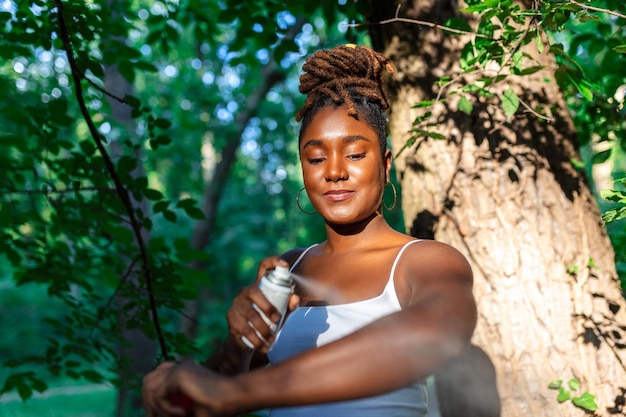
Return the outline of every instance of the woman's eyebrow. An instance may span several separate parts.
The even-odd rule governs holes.
[[[369,142],[371,140],[366,137],[361,135],[351,135],[343,138],[343,141],[349,143],[356,142],[361,140]]]
[[[360,135],[348,135],[350,136],[346,136],[341,140],[345,143],[351,143],[356,142],[361,140],[369,142],[371,140],[364,136]],[[321,146],[324,140],[320,139],[311,139],[304,143],[304,144],[302,148],[304,149],[310,146]]]
[[[320,139],[313,139],[309,140],[303,144],[302,149],[305,149],[310,146],[319,146],[322,144],[322,140]]]

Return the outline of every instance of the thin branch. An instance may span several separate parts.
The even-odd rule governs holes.
[[[622,19],[626,19],[626,15],[620,13],[612,10],[597,7],[578,2],[574,0],[570,0],[570,3],[574,4],[581,7],[581,8],[600,12],[615,16]]]
[[[142,226],[136,216],[132,201],[128,192],[117,173],[112,160],[106,149],[96,126],[87,108],[83,95],[83,90],[81,82],[83,75],[79,69],[73,53],[68,30],[65,21],[62,0],[54,0],[58,10],[60,36],[70,65],[76,95],[81,113],[88,127],[90,134],[94,140],[99,151],[102,156],[108,173],[114,183],[116,192],[120,198],[128,214],[132,230],[139,248],[141,260],[143,265],[142,269],[149,300],[151,313],[157,336],[163,357],[168,359],[167,349],[161,327],[152,285],[152,275],[146,245],[142,236]]]
[[[552,122],[555,120],[554,117],[551,117],[543,115],[538,112],[530,107],[525,101],[518,97],[519,101],[519,103],[523,105],[530,113],[541,119],[543,119],[547,121]]]
[[[198,320],[185,312],[182,310],[178,308],[176,308],[168,303],[164,302],[163,305],[164,307],[168,308],[173,311],[178,313],[183,317],[197,325],[199,324]]]
[[[81,78],[85,80],[93,87],[100,92],[116,101],[117,101],[123,104],[129,104],[127,100],[124,98],[119,97],[106,90],[106,89],[97,84],[85,75],[86,74],[79,69],[78,70]]]
[[[397,22],[415,24],[420,26],[424,26],[435,29],[439,29],[445,31],[460,35],[469,34],[481,38],[496,40],[488,36],[471,31],[467,31],[437,24],[432,22],[415,19],[398,17],[401,6],[400,3],[396,10],[395,17],[376,22],[358,23],[354,23],[346,24],[346,27],[350,28],[363,26],[376,25],[383,25]]]
[[[122,275],[121,279],[114,292],[108,299],[104,306],[100,310],[96,319],[95,324],[92,328],[90,332],[90,339],[94,331],[97,328],[103,317],[105,313],[110,307],[113,302],[118,296],[120,293],[122,288],[126,283],[132,272],[136,264],[140,260],[137,257],[131,261],[127,268],[125,273]]]

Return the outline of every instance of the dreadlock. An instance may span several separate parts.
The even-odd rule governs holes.
[[[377,132],[381,145],[382,155],[386,153],[387,123],[384,111],[390,107],[382,86],[382,79],[383,69],[393,73],[393,67],[388,58],[366,46],[342,45],[329,50],[320,50],[307,58],[302,68],[304,73],[300,77],[300,92],[307,95],[304,105],[296,114],[296,121],[302,121],[300,133],[301,137],[315,115],[321,108],[345,106],[348,114],[356,119],[362,118],[367,123]]]

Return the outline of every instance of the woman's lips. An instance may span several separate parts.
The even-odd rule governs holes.
[[[339,202],[344,201],[350,198],[354,193],[353,191],[345,190],[332,190],[325,193],[324,196],[326,199],[332,202]]]

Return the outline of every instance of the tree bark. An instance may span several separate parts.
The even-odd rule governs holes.
[[[556,66],[553,56],[527,48],[529,55],[538,56],[545,69],[532,75],[509,77],[508,84],[530,108],[543,108],[553,120],[547,123],[534,113],[520,111],[507,120],[497,100],[478,99],[470,116],[460,111],[454,96],[434,107],[431,119],[446,140],[425,139],[402,152],[395,162],[402,190],[406,230],[416,237],[436,239],[450,244],[466,254],[473,267],[480,319],[472,342],[493,362],[503,416],[580,416],[584,413],[570,402],[557,403],[557,391],[547,388],[552,380],[578,378],[582,388],[574,396],[586,391],[597,396],[598,415],[616,414],[626,391],[626,305],[618,281],[611,243],[601,222],[599,209],[584,177],[570,162],[579,158],[575,129],[554,78]],[[397,68],[386,84],[391,98],[390,127],[392,146],[397,153],[410,137],[413,121],[424,111],[411,107],[417,102],[435,98],[439,90],[436,81],[443,75],[459,75],[458,58],[467,38],[408,23],[397,22],[369,27],[374,48],[386,54]],[[368,0],[369,23],[395,17],[398,2],[401,6],[398,16],[441,24],[451,17],[460,17],[454,2],[431,0],[400,1]],[[443,412],[450,383],[464,380],[453,363],[439,379],[449,385],[438,389]],[[472,390],[475,401],[483,401],[473,385]],[[465,411],[458,415],[498,415],[473,413]],[[485,385],[491,396],[494,387]]]

